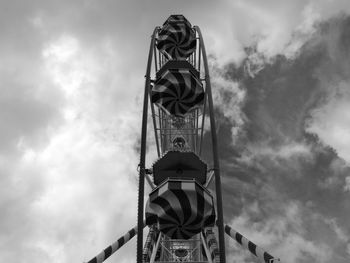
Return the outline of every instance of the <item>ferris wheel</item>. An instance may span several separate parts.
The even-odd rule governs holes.
[[[171,15],[161,27],[156,27],[152,33],[147,66],[143,106],[139,171],[138,213],[137,226],[93,258],[87,263],[101,263],[137,234],[137,263],[194,262],[225,263],[225,233],[251,252],[259,261],[268,263],[278,260],[230,227],[224,224],[218,150],[213,101],[208,64],[203,38],[199,26],[194,26],[182,15]],[[151,115],[158,158],[151,167],[146,167],[148,115]],[[205,162],[202,155],[205,129],[204,122],[209,118],[209,129],[211,136],[211,161]],[[152,190],[145,201],[145,180]],[[146,225],[149,229],[144,241],[143,232]],[[211,184],[215,185],[215,194],[208,189]]]

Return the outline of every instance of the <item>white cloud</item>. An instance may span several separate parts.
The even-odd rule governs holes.
[[[63,35],[53,42],[49,43],[42,53],[46,63],[46,67],[54,83],[58,85],[58,87],[62,88],[66,96],[72,96],[76,93],[78,88],[85,89],[82,85],[83,83],[90,84],[94,82],[98,76],[99,72],[98,73],[99,66],[96,61],[92,61],[91,53],[87,50],[83,51],[77,39],[68,35]]]
[[[8,240],[3,247],[6,253],[1,253],[0,258],[7,262],[26,262],[27,255],[33,255],[35,262],[80,262],[88,260],[122,235],[136,224],[136,214],[137,192],[136,185],[138,157],[134,148],[139,137],[139,110],[135,100],[137,87],[128,87],[134,81],[124,77],[123,87],[116,86],[114,82],[121,79],[122,68],[112,62],[116,56],[108,56],[111,46],[103,44],[101,49],[88,48],[80,43],[78,39],[69,35],[63,35],[46,44],[42,53],[47,83],[51,82],[52,96],[56,94],[55,89],[64,94],[64,99],[58,110],[63,114],[61,121],[45,128],[44,132],[47,136],[47,140],[39,145],[30,143],[25,137],[16,144],[20,154],[16,170],[12,171],[8,180],[9,193],[4,193],[7,201],[12,199],[14,207],[23,206],[18,219],[20,225],[22,220],[26,222],[23,226],[17,228],[13,235],[17,238]],[[129,255],[134,254],[134,249],[128,245],[119,252],[120,262],[130,262],[135,260]],[[12,224],[11,219],[18,210],[3,215],[0,226],[2,230]],[[13,169],[5,160],[8,169]],[[112,79],[106,78],[110,74]],[[17,255],[23,258],[18,260]],[[16,250],[11,249],[16,246]]]
[[[249,0],[229,1],[223,10],[223,15],[228,15],[231,19],[226,20],[230,25],[230,30],[234,32],[235,41],[239,44],[232,45],[236,50],[236,62],[241,61],[244,56],[243,52],[236,49],[238,47],[250,46],[254,43],[257,44],[257,51],[263,53],[266,58],[269,59],[278,54],[283,54],[290,58],[294,58],[303,44],[312,37],[315,32],[315,27],[318,23],[338,14],[342,12],[346,13],[350,13],[350,6],[346,0],[338,0],[334,1],[324,0],[305,0],[289,1],[271,0],[262,2],[258,0]],[[223,53],[227,46],[223,45],[224,49],[218,47],[219,52]]]
[[[327,175],[329,176],[324,179],[325,180],[319,181],[318,186],[324,189],[328,189],[337,190],[342,187],[343,187],[344,191],[348,190],[347,189],[347,181],[346,177],[344,178],[344,175],[346,175],[349,168],[344,160],[339,158],[333,159],[329,167],[331,172]],[[345,184],[344,186],[344,181],[345,179]]]
[[[310,3],[311,4],[306,5],[301,12],[301,21],[299,25],[298,24],[292,33],[290,41],[285,45],[284,52],[287,58],[294,58],[298,53],[303,44],[310,40],[316,30],[316,26],[321,20],[321,15],[317,11],[314,4]]]
[[[350,99],[349,86],[349,82],[341,82],[333,85],[329,83],[330,86],[325,103],[311,112],[311,118],[306,125],[306,129],[308,132],[317,134],[321,141],[326,145],[328,145],[335,149],[338,155],[342,158],[349,164],[350,160],[350,107],[349,103]]]
[[[272,255],[281,259],[282,262],[290,263],[294,263],[311,258],[317,262],[328,262],[331,256],[329,247],[324,244],[309,240],[305,231],[304,218],[302,208],[297,202],[290,202],[280,207],[283,212],[278,215],[271,217],[256,220],[256,218],[261,213],[257,212],[252,213],[247,206],[241,214],[233,219],[230,224],[234,229]],[[234,251],[244,258],[245,262],[250,262],[249,259],[254,257],[246,252],[242,253],[242,248],[236,245]],[[252,210],[256,211],[257,207]]]
[[[305,36],[311,32],[314,22],[316,22],[319,16],[314,9],[312,5],[304,1],[296,1],[292,2],[282,1],[270,1],[262,3],[254,0],[252,1],[230,1],[234,15],[233,27],[240,43],[244,43],[246,45],[250,45],[254,39],[257,43],[257,50],[269,58],[280,53],[286,53],[291,54],[292,46],[296,46],[292,42],[298,42],[302,41],[301,34]]]
[[[350,176],[348,176],[345,178],[345,182],[344,191],[349,191],[350,193]]]
[[[211,79],[213,96],[214,106],[218,108],[226,119],[230,122],[232,126],[231,131],[233,142],[238,139],[238,135],[244,123],[244,115],[241,108],[244,104],[246,96],[246,91],[240,87],[238,82],[231,81],[225,78],[220,70],[218,65],[213,62],[211,66]],[[207,120],[205,124],[208,124]]]
[[[264,170],[260,163],[271,164],[278,166],[278,167],[292,171],[295,171],[294,176],[298,176],[298,169],[300,165],[300,160],[311,162],[313,161],[313,155],[311,147],[309,145],[299,142],[295,142],[287,140],[279,145],[273,146],[269,144],[268,140],[258,144],[250,143],[246,144],[246,149],[244,153],[239,159],[239,162],[249,165],[256,165]]]
[[[120,112],[112,112],[113,107],[107,103],[113,92],[112,88],[107,87],[104,78],[105,74],[114,74],[118,73],[113,65],[109,67],[103,58],[110,51],[102,49],[97,53],[80,45],[78,41],[70,36],[63,36],[48,46],[43,53],[53,80],[66,94],[66,104],[62,110],[65,114],[65,123],[53,132],[49,145],[37,153],[37,161],[44,164],[49,169],[42,169],[46,176],[46,184],[45,191],[37,201],[33,204],[33,208],[42,220],[46,220],[51,223],[45,227],[37,245],[47,253],[56,262],[80,261],[87,257],[92,257],[107,245],[106,241],[112,242],[133,226],[136,218],[136,168],[138,162],[134,147],[138,137],[138,117],[137,112],[129,107],[123,108],[119,106]],[[130,101],[135,94],[121,90],[124,99]],[[72,229],[73,233],[66,232],[64,228]],[[56,249],[58,243],[61,247],[60,251]],[[125,263],[133,260],[125,258]]]
[[[133,226],[135,215],[136,205],[131,205],[130,200],[136,200],[135,180],[137,159],[128,140],[121,141],[126,138],[122,135],[119,139],[108,142],[96,132],[92,124],[83,120],[77,120],[64,126],[52,136],[50,144],[42,151],[37,153],[36,161],[45,167],[41,171],[44,175],[45,189],[38,199],[32,204],[32,208],[38,216],[41,221],[48,221],[34,239],[34,243],[38,242],[39,247],[44,248],[39,244],[45,244],[45,251],[53,261],[62,262],[73,260],[78,261],[107,246],[106,239],[111,241]],[[122,126],[114,129],[120,132],[127,132],[127,127]],[[51,251],[56,251],[57,245],[62,247],[57,255]],[[91,252],[86,254],[87,245]]]
[[[215,24],[209,24],[203,29],[204,25],[199,27],[203,30],[203,38],[205,42],[205,46],[207,50],[207,55],[214,55],[219,67],[221,67],[229,63],[233,63],[238,64],[244,59],[245,55],[242,44],[237,37],[235,28],[231,25],[236,22],[229,16],[230,11],[229,9],[221,11],[227,14],[219,17],[215,17]]]
[[[334,218],[330,219],[326,219],[324,220],[330,227],[334,232],[340,241],[347,242],[349,241],[348,235],[346,233],[338,224],[336,219]]]

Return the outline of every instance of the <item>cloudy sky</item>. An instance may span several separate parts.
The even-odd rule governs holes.
[[[218,126],[226,223],[286,263],[349,262],[350,248],[350,4],[347,0],[291,1],[272,0],[172,1],[165,0],[131,1],[112,0],[48,1],[1,0],[0,5],[0,209],[0,261],[11,263],[62,263],[87,261],[136,224],[138,150],[145,68],[151,32],[171,14],[184,14],[192,23],[201,27],[209,54]],[[228,262],[256,262],[255,258],[227,238]],[[105,262],[135,262],[135,239]],[[154,147],[150,147],[148,164],[154,160]]]

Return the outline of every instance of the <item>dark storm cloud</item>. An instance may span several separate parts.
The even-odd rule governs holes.
[[[288,59],[283,54],[271,58],[270,62],[257,65],[249,65],[252,61],[247,60],[238,68],[232,65],[227,67],[226,78],[238,83],[240,89],[244,89],[246,94],[240,113],[245,120],[240,129],[234,144],[223,154],[223,165],[224,201],[227,220],[233,217],[233,222],[249,231],[249,224],[268,225],[280,217],[285,217],[285,221],[288,225],[288,208],[290,204],[298,208],[295,216],[300,218],[300,224],[297,229],[287,227],[283,231],[282,235],[286,239],[295,234],[304,242],[313,242],[303,253],[301,248],[295,249],[293,258],[288,258],[287,252],[275,242],[279,237],[270,237],[270,243],[265,243],[274,252],[283,254],[284,262],[326,262],[335,256],[337,262],[343,262],[348,255],[347,248],[349,239],[341,237],[350,234],[350,226],[348,219],[350,208],[348,201],[349,193],[345,191],[346,177],[350,175],[350,169],[334,149],[319,142],[318,135],[305,131],[314,110],[323,105],[333,86],[324,86],[324,80],[349,81],[349,65],[350,17],[341,16],[320,24],[310,40],[306,42],[294,59]],[[220,119],[222,124],[218,137],[230,140],[227,131],[231,129],[223,115]],[[329,255],[318,256],[313,249],[322,246],[329,251]],[[329,222],[333,222],[340,229],[337,233]],[[245,218],[250,223],[240,224],[240,218]],[[247,69],[254,69],[254,67],[260,69],[255,72],[247,72]],[[262,228],[255,230],[264,232]],[[255,210],[248,209],[255,206]],[[327,118],[321,121],[328,122]]]

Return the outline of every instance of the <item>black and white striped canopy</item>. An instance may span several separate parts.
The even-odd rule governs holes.
[[[238,232],[233,229],[229,226],[225,224],[225,230],[226,234],[227,234],[235,240],[241,245],[248,250],[259,259],[259,262],[272,263],[280,260],[274,257],[270,254],[262,249],[242,235]]]
[[[196,182],[192,180],[181,180],[170,179],[151,192],[149,199],[146,206],[146,223],[148,226],[159,222],[159,230],[172,239],[189,239],[194,235],[201,232],[206,227],[213,226],[215,222],[215,212],[213,204],[213,199],[210,193]]]
[[[188,69],[168,69],[156,81],[151,93],[151,100],[166,111],[168,114],[180,117],[184,117],[186,113],[187,113],[196,108],[203,103],[204,99],[204,92],[202,84],[192,72]]]
[[[176,17],[171,16],[164,24],[161,30],[158,35],[157,48],[169,59],[183,60],[190,56],[194,52],[196,48],[196,36],[195,32],[191,27],[190,23],[185,19],[180,19]]]
[[[165,24],[170,24],[174,23],[178,24],[179,23],[184,23],[191,28],[192,27],[190,23],[183,15],[179,14],[175,14],[170,16],[169,16],[167,20],[163,23],[163,26],[167,25]]]

